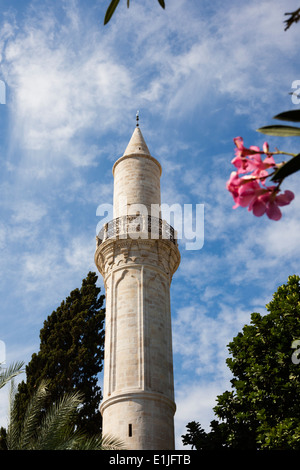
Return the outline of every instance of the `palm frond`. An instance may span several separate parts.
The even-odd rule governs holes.
[[[21,427],[18,427],[17,423],[15,406],[12,403],[12,412],[10,418],[10,423],[8,427],[8,448],[11,450],[26,450],[31,449],[32,443],[36,437],[37,431],[42,409],[43,409],[47,395],[47,386],[46,382],[42,382],[34,395],[30,400],[26,410],[23,422]]]
[[[12,381],[11,394],[11,400],[10,421],[7,433],[7,446],[9,450],[117,450],[124,449],[124,445],[120,440],[110,436],[104,436],[98,435],[90,437],[83,432],[74,428],[74,420],[78,408],[83,402],[83,396],[77,392],[66,394],[58,401],[52,404],[49,408],[45,409],[46,401],[48,397],[47,382],[43,381],[39,386],[28,404],[22,424],[18,424],[16,408],[14,405],[14,385]]]
[[[110,435],[104,435],[103,437],[102,435],[102,440],[101,444],[102,446],[101,450],[125,450],[125,443],[118,438],[115,437]]]
[[[2,388],[11,380],[16,376],[25,371],[22,368],[24,364],[24,362],[18,361],[9,366],[7,369],[2,369],[2,371],[0,367],[0,389]]]
[[[74,430],[74,420],[78,406],[83,403],[83,397],[79,393],[75,392],[74,393],[66,394],[57,402],[52,405],[47,411],[41,424],[36,445],[39,450],[48,450],[55,449],[63,450],[72,448],[77,439],[80,437],[80,433]]]
[[[19,434],[18,426],[16,425],[17,421],[14,417],[15,417],[16,411],[14,407],[14,399],[16,391],[16,387],[14,379],[12,379],[11,382],[9,398],[9,423],[8,430],[6,438],[8,448],[13,448],[17,445]],[[16,423],[12,426],[11,427],[11,423]]]
[[[78,441],[76,445],[76,450],[125,450],[125,446],[124,442],[117,438],[109,435],[103,436],[100,434],[91,437],[83,436]]]

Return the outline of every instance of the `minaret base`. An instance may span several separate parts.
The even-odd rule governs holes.
[[[103,434],[113,436],[120,439],[124,444],[126,450],[172,450],[175,448],[174,439],[174,415],[176,407],[175,403],[161,394],[157,393],[141,391],[133,391],[114,396],[107,399],[101,404],[100,408],[103,418]]]

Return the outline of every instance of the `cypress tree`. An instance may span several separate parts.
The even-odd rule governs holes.
[[[95,273],[89,272],[86,278],[82,281],[82,288],[73,290],[70,294],[52,314],[45,320],[44,325],[40,332],[40,351],[33,354],[31,360],[26,367],[26,381],[19,384],[17,393],[15,398],[18,411],[18,419],[21,423],[28,401],[42,380],[48,380],[49,406],[60,398],[63,394],[77,391],[84,395],[84,403],[79,409],[75,424],[76,427],[91,435],[101,432],[102,422],[101,415],[99,411],[99,404],[102,398],[101,389],[98,383],[98,374],[102,371],[104,352],[104,327],[105,311],[103,307],[104,295],[100,295],[100,288],[96,286],[97,277]]]

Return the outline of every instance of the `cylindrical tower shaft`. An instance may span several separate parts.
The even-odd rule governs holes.
[[[114,218],[134,214],[143,211],[142,216],[151,214],[153,205],[160,207],[161,203],[160,186],[161,166],[159,162],[151,156],[140,130],[137,126],[122,157],[117,160],[113,167],[114,185]],[[160,213],[155,216],[160,216]]]

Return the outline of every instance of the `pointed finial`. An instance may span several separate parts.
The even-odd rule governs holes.
[[[136,115],[136,127],[139,127],[139,110],[137,110]]]

